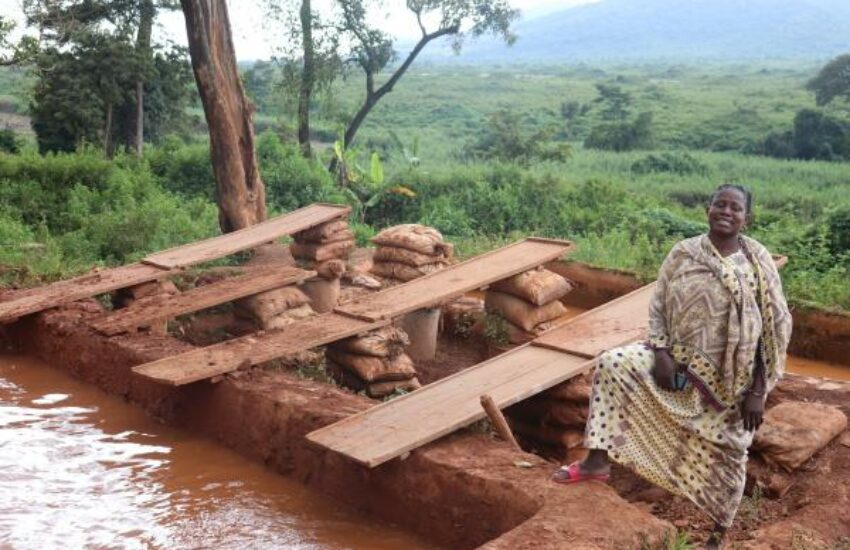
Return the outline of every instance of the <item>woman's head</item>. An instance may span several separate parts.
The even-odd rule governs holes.
[[[722,237],[735,236],[743,229],[751,218],[752,210],[752,195],[750,191],[738,184],[723,184],[718,187],[711,196],[706,210],[711,233]]]

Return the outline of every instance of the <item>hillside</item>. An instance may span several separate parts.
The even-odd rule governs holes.
[[[779,58],[824,59],[850,50],[850,3],[845,0],[691,0],[684,2],[673,0],[602,0],[596,3],[571,8],[521,22],[515,27],[520,40],[511,48],[491,39],[470,43],[460,58],[464,61],[509,62],[585,60],[683,59],[687,58],[724,59],[775,59]],[[452,53],[446,48],[428,55],[431,60],[450,61]]]

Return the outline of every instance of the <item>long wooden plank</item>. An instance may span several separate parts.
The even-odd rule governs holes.
[[[41,287],[6,293],[0,301],[0,323],[43,310],[118,289],[158,279],[168,275],[169,271],[154,266],[137,263],[117,267],[57,282]]]
[[[532,345],[551,348],[587,358],[593,358],[603,351],[630,342],[644,338],[647,334],[649,303],[655,288],[655,282],[578,316],[561,326],[546,332],[532,342]]]
[[[343,454],[368,467],[374,467],[483,418],[486,414],[478,402],[482,394],[490,395],[499,408],[503,408],[544,390],[589,369],[593,361],[540,347],[523,346],[406,395],[376,406],[307,435],[308,440],[318,445]]]
[[[250,227],[215,237],[162,251],[145,257],[142,262],[166,268],[174,268],[183,267],[216,259],[272,241],[283,236],[292,234],[332,220],[347,216],[351,209],[347,206],[317,203],[288,213]]]
[[[378,406],[311,433],[307,436],[310,441],[343,454],[362,464],[373,467],[484,417],[479,405],[479,395],[488,393],[501,409],[529,397],[591,368],[595,357],[601,350],[642,338],[648,328],[648,306],[654,285],[647,286],[575,318],[526,345],[448,377],[415,392]]]
[[[368,322],[333,313],[328,313],[300,321],[295,325],[277,330],[249,335],[138,366],[132,369],[136,374],[160,383],[177,386],[186,384],[234,371],[244,366],[266,362],[290,353],[308,349],[384,326],[388,321]]]
[[[460,295],[559,258],[574,248],[573,242],[565,241],[529,238],[508,246],[498,249],[412,281],[372,295],[368,295],[338,307],[336,311],[368,320],[390,319],[420,309],[432,306],[452,297]]]
[[[303,270],[295,267],[258,268],[246,274],[196,288],[177,295],[155,296],[140,299],[128,307],[103,315],[92,322],[91,326],[103,334],[113,335],[129,331],[159,319],[169,318],[206,309],[227,302],[276,288],[303,281],[316,275],[314,271]]]

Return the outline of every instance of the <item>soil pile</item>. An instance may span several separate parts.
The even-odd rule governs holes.
[[[364,391],[369,397],[380,398],[399,391],[411,391],[421,387],[412,361],[403,350],[410,343],[407,334],[401,329],[394,327],[382,327],[363,336],[358,336],[339,341],[329,346],[326,352],[327,368],[332,377],[340,384],[356,391]]]
[[[406,282],[440,270],[450,264],[454,251],[453,245],[444,242],[442,234],[437,229],[417,224],[403,224],[382,230],[371,241],[378,246],[373,255],[372,273],[386,279]]]
[[[573,284],[562,276],[543,268],[538,268],[494,283],[485,293],[485,304],[487,312],[499,315],[505,320],[507,340],[512,344],[522,344],[534,339],[543,332],[552,328],[552,321],[566,314],[568,309],[559,300],[572,290]]]

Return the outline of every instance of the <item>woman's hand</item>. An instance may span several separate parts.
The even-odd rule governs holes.
[[[748,393],[742,403],[742,419],[745,430],[749,431],[753,431],[757,430],[763,421],[765,397],[762,395],[757,395],[752,393]]]
[[[663,389],[671,391],[675,389],[674,384],[674,378],[677,368],[676,364],[672,357],[667,349],[656,349],[654,354],[655,356],[655,363],[652,370],[652,374],[655,380],[657,385]]]

